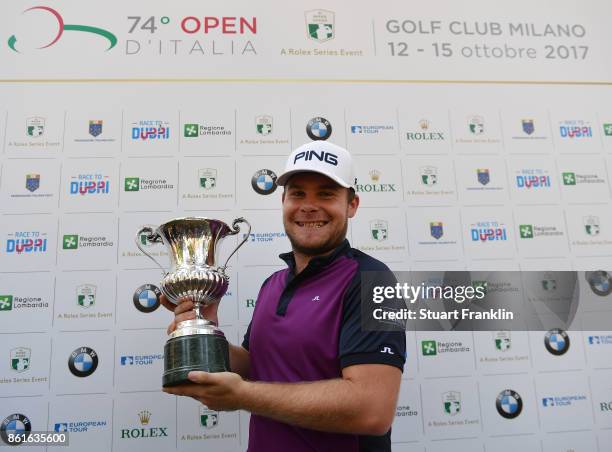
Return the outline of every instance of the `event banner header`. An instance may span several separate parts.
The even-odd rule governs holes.
[[[577,14],[575,2],[567,0],[534,2],[525,0],[502,4],[474,0],[468,10],[462,3],[447,0],[415,7],[399,1],[388,2],[373,8],[347,1],[329,1],[318,5],[307,2],[235,1],[230,4],[185,0],[171,8],[164,3],[139,0],[101,4],[91,1],[60,0],[51,2],[29,0],[5,4],[0,19],[0,80],[106,79],[215,79],[398,80],[557,82],[612,83],[612,64],[606,56],[612,52],[612,31],[606,22],[612,13],[612,4],[603,0],[587,0],[581,3]]]

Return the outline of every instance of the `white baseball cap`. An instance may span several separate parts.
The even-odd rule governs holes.
[[[318,140],[308,143],[301,146],[294,150],[287,159],[285,170],[276,180],[276,184],[280,186],[284,186],[292,175],[303,172],[313,172],[325,175],[343,187],[348,188],[354,188],[355,177],[352,158],[349,152],[343,148],[327,141]]]

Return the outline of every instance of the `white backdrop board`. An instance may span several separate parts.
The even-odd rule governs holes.
[[[222,301],[220,317],[227,336],[236,344],[247,329],[260,283],[283,264],[276,255],[289,249],[280,216],[280,189],[264,196],[253,189],[253,176],[280,172],[289,150],[308,141],[307,124],[323,117],[331,131],[328,140],[348,148],[355,156],[362,205],[348,232],[352,244],[398,269],[577,270],[612,269],[612,76],[609,19],[612,6],[601,0],[520,2],[504,5],[472,0],[428,5],[391,2],[374,9],[352,3],[185,2],[175,5],[140,1],[100,5],[87,1],[28,2],[3,5],[0,19],[0,227],[0,421],[16,413],[28,417],[34,431],[69,429],[73,450],[245,450],[248,439],[248,413],[220,413],[215,424],[203,421],[209,413],[191,399],[178,399],[160,392],[163,345],[171,315],[157,305],[153,288],[161,272],[137,250],[132,237],[142,224],[159,224],[176,216],[203,215],[230,221],[242,215],[254,225],[253,235],[232,261],[230,289]],[[396,451],[568,451],[603,452],[612,449],[612,333],[569,331],[569,346],[562,355],[547,351],[544,332],[430,333],[408,333],[408,353],[392,439]],[[502,417],[495,402],[508,391],[521,396],[523,410],[515,418]],[[86,377],[73,374],[67,362],[75,350],[96,368]],[[594,313],[612,310],[610,295],[591,308]],[[156,438],[131,438],[133,428],[157,432]],[[480,240],[480,229],[498,230],[497,240]],[[164,249],[151,248],[164,261]],[[225,254],[237,243],[227,240]]]

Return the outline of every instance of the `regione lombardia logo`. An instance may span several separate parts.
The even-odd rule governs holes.
[[[54,46],[63,36],[65,31],[71,31],[92,34],[108,40],[108,47],[106,51],[111,50],[117,43],[117,38],[114,34],[107,30],[89,25],[71,24],[66,24],[61,14],[56,10],[50,7],[38,5],[27,9],[22,12],[23,20],[32,21],[23,27],[29,32],[18,39],[17,34],[11,35],[7,42],[9,48],[17,53],[24,53],[30,45],[37,50],[45,49]],[[41,42],[34,43],[33,33],[44,33],[45,31],[40,29],[45,27],[40,24],[54,24],[49,27],[53,31],[51,35],[44,38],[37,38]]]

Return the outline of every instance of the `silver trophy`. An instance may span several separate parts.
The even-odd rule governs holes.
[[[194,302],[195,319],[180,322],[172,333],[164,348],[164,362],[163,387],[170,386],[189,382],[186,375],[193,370],[200,370],[210,372],[229,371],[229,350],[228,343],[223,333],[214,322],[204,319],[201,314],[199,307],[218,303],[227,290],[229,279],[225,272],[228,260],[248,239],[251,228],[250,224],[243,218],[234,219],[231,227],[219,220],[200,217],[187,217],[174,219],[155,228],[148,226],[143,227],[137,232],[136,243],[141,252],[154,261],[163,270],[163,277],[160,284],[162,293],[173,303],[177,304],[189,300]],[[215,267],[218,244],[223,238],[240,232],[239,223],[246,223],[248,230],[240,244],[234,249],[223,266]],[[171,269],[167,272],[143,247],[143,243],[151,244],[162,243],[167,247],[171,260]]]

